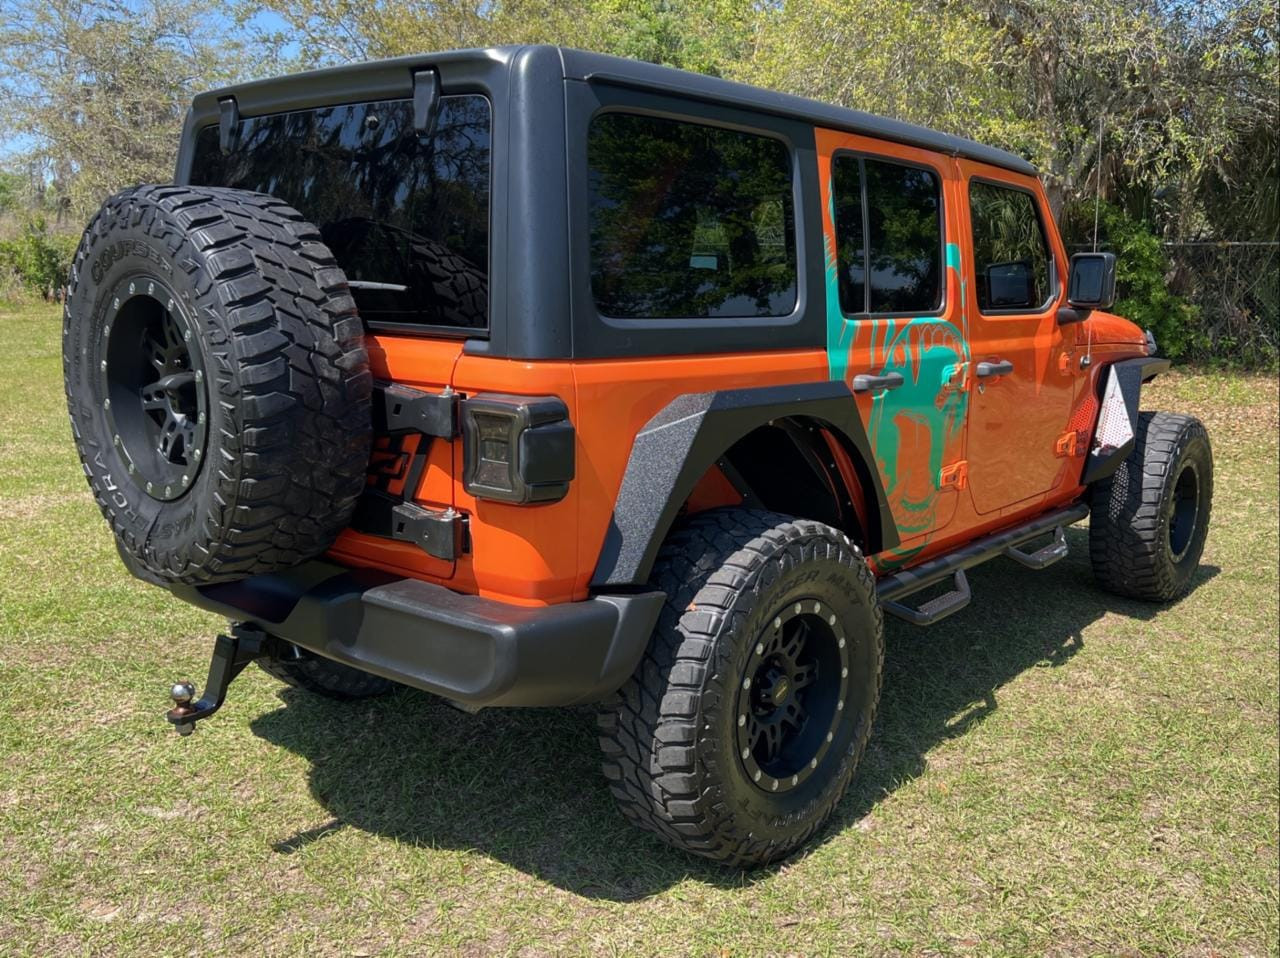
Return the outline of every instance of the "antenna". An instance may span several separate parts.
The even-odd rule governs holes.
[[[1103,131],[1104,115],[1100,115],[1098,131],[1098,146],[1096,155],[1095,184],[1095,219],[1093,233],[1093,252],[1097,252],[1098,246],[1098,236],[1100,201],[1100,192],[1103,155]]]

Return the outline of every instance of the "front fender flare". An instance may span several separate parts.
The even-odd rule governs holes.
[[[1123,402],[1128,419],[1130,439],[1117,447],[1092,448],[1085,463],[1081,484],[1088,485],[1113,474],[1133,450],[1138,426],[1141,386],[1158,375],[1168,370],[1171,364],[1167,358],[1139,357],[1117,361],[1110,366],[1102,386],[1103,396],[1094,430],[1096,436],[1106,411],[1106,398],[1113,382]]]
[[[849,445],[867,467],[868,493],[875,496],[879,520],[878,550],[896,547],[899,537],[852,392],[842,380],[811,383],[682,394],[653,416],[635,437],[611,519],[592,580],[592,589],[644,584],[648,580],[657,553],[696,482],[733,444],[756,428],[782,418],[807,418],[823,425]]]

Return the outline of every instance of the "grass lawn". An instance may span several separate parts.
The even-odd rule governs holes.
[[[622,822],[599,776],[591,711],[495,711],[467,717],[411,689],[371,703],[337,705],[286,690],[254,668],[234,684],[226,709],[183,740],[162,720],[169,680],[189,674],[202,682],[218,621],[126,576],[76,463],[63,404],[57,310],[42,306],[0,315],[0,955],[372,954],[807,955],[1268,955],[1278,953],[1277,383],[1274,378],[1180,373],[1163,377],[1144,395],[1148,405],[1200,414],[1213,437],[1218,471],[1214,519],[1198,585],[1187,599],[1164,609],[1114,598],[1092,586],[1084,531],[1071,530],[1072,556],[1041,574],[1001,559],[971,573],[972,607],[929,631],[890,621],[883,703],[872,744],[854,785],[822,839],[783,867],[746,873],[721,870],[672,851]]]

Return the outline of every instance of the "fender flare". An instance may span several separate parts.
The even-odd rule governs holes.
[[[1140,394],[1142,385],[1170,368],[1171,362],[1168,358],[1139,357],[1117,361],[1110,365],[1102,384],[1098,419],[1094,426],[1095,436],[1107,411],[1107,398],[1114,382],[1115,388],[1123,402],[1129,425],[1129,440],[1113,448],[1091,449],[1087,457],[1081,481],[1082,485],[1089,485],[1113,474],[1134,449],[1139,419]]]
[[[734,443],[755,429],[780,418],[810,418],[834,432],[867,466],[868,493],[875,496],[880,527],[876,551],[895,547],[900,540],[852,391],[843,380],[687,394],[677,396],[646,423],[635,438],[592,580],[593,590],[646,584],[659,549],[696,482]]]

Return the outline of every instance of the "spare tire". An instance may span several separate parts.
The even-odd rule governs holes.
[[[290,568],[325,551],[348,523],[364,484],[371,443],[371,380],[360,321],[344,275],[315,228],[290,206],[267,195],[229,189],[142,185],[109,198],[88,226],[75,255],[64,313],[64,377],[72,427],[85,475],[126,561],[135,573],[153,581],[210,584]]]

